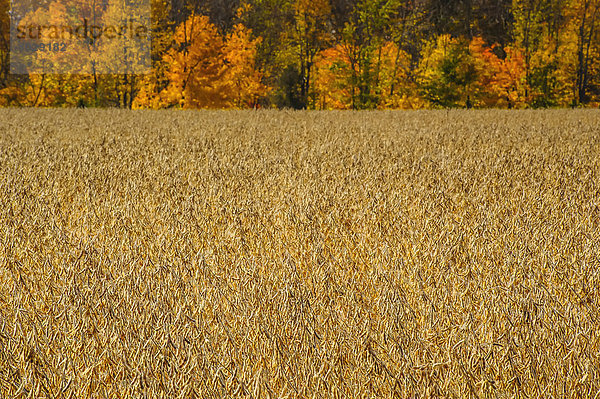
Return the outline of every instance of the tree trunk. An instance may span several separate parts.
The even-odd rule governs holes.
[[[595,30],[595,26],[597,11],[597,7],[595,7],[591,18],[589,29],[589,34],[586,39],[586,29],[584,25],[585,24],[587,12],[589,8],[589,3],[586,1],[584,8],[584,15],[580,29],[580,53],[578,57],[580,64],[580,74],[578,82],[578,100],[580,104],[587,104],[589,100],[587,93],[587,89],[589,82],[589,65],[591,45]]]
[[[42,78],[40,83],[40,87],[33,104],[33,107],[36,107],[38,103],[41,93],[42,92],[45,79],[45,74],[42,74]]]
[[[529,95],[530,75],[530,32],[531,7],[532,6],[528,5],[527,17],[527,21],[524,34],[525,60],[526,75],[525,94],[525,98],[527,102]]]

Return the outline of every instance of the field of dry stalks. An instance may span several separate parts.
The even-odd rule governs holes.
[[[0,110],[0,398],[247,398],[600,397],[600,114],[596,111],[476,111],[329,113],[277,112],[131,112],[112,110]]]

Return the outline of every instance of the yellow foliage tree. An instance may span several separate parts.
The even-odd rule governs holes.
[[[169,86],[160,93],[160,101],[162,106],[180,106],[184,108],[224,108],[228,105],[226,95],[228,87],[223,79],[225,71],[222,55],[223,41],[216,28],[209,20],[207,16],[193,15],[177,27],[173,39],[174,46],[168,51],[163,60],[166,64],[170,66],[166,73],[169,80]]]
[[[220,109],[236,107],[242,108],[255,106],[260,98],[266,95],[268,89],[262,82],[262,73],[255,68],[257,46],[260,42],[260,38],[252,39],[251,31],[240,24],[236,25],[231,33],[224,40],[207,16],[193,15],[176,28],[173,38],[173,44],[162,60],[165,67],[165,76],[168,81],[166,88],[158,90],[160,85],[159,77],[155,74],[147,77],[134,104],[135,108],[156,108],[171,107]]]
[[[260,37],[252,40],[251,31],[242,24],[237,24],[228,36],[223,48],[223,55],[226,68],[224,79],[230,86],[228,101],[233,107],[238,108],[255,107],[259,99],[267,95],[267,87],[262,83],[263,75],[260,71],[256,69],[255,62],[257,51],[257,47],[261,41]]]
[[[407,73],[409,66],[409,56],[393,42],[384,42],[378,56],[378,72],[377,91],[379,95],[379,108],[406,109],[414,109],[423,107],[425,103],[418,95],[416,83],[411,80]],[[314,89],[316,94],[317,108],[322,109],[352,109],[352,96],[353,96],[350,82],[354,77],[352,64],[347,47],[343,45],[338,45],[320,52],[315,60],[315,74]]]
[[[293,39],[296,49],[299,62],[300,82],[300,96],[304,107],[315,106],[309,102],[312,90],[312,72],[315,59],[317,55],[325,46],[329,38],[328,26],[327,22],[331,12],[331,6],[328,0],[295,0],[293,5],[295,21],[294,28]]]
[[[399,48],[397,44],[393,42],[385,42],[381,48],[379,59],[380,59],[380,70],[378,84],[378,90],[380,94],[380,101],[379,108],[384,109],[416,109],[424,107],[425,103],[418,94],[416,83],[410,77],[408,72],[410,68],[410,57],[406,52]]]

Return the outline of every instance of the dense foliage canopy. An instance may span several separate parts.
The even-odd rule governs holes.
[[[146,75],[124,74],[10,74],[9,1],[0,0],[0,106],[114,106],[126,108],[238,108],[265,107],[323,109],[343,109],[472,107],[526,108],[533,107],[598,106],[600,102],[600,0],[170,0],[152,0],[152,73]],[[57,18],[68,9],[60,6],[62,0],[49,0],[38,4],[38,12],[46,12],[48,19]],[[105,7],[114,7],[118,0],[106,0]]]

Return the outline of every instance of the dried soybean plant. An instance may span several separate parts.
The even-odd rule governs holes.
[[[217,112],[86,110],[12,110],[0,110],[0,396],[8,398],[199,398],[548,397],[596,397],[600,391],[600,227],[600,116],[596,111],[284,112]]]

